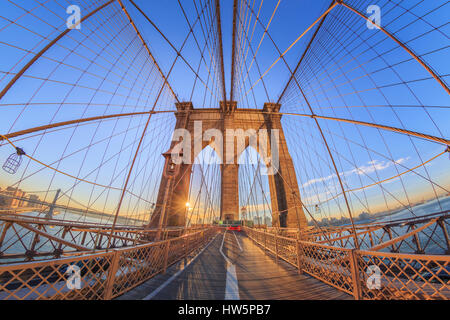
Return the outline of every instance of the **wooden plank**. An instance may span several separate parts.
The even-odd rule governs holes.
[[[221,300],[225,298],[227,272],[227,260],[221,255],[220,248],[230,262],[235,265],[240,299],[260,300],[273,299],[315,300],[332,299],[351,299],[353,297],[306,274],[299,274],[296,268],[281,260],[277,264],[274,257],[268,255],[251,240],[239,233],[235,233],[236,237],[231,233],[227,232],[224,240],[223,234],[219,234],[212,244],[191,264],[168,285],[152,298],[155,299],[182,299],[195,300],[212,299]],[[152,280],[124,295],[119,299],[141,299],[155,290],[166,280],[169,275],[173,275],[175,270],[179,270],[179,266],[175,265],[169,268],[166,275],[158,275]]]

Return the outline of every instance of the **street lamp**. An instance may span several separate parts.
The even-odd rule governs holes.
[[[321,213],[321,209],[319,205],[317,203],[315,206],[315,212],[316,214],[320,214]]]
[[[148,216],[150,216],[146,219],[151,220],[152,218],[155,210],[156,204],[156,203],[150,202],[150,207],[148,211]]]
[[[22,156],[26,154],[22,148],[16,147],[16,152],[10,155],[4,163],[2,167],[4,171],[5,171],[10,174],[15,174],[20,166],[22,162]]]

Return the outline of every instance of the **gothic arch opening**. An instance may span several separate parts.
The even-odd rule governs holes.
[[[241,209],[240,219],[249,221],[255,225],[263,225],[272,226],[272,206],[271,202],[269,180],[267,167],[262,158],[255,148],[248,146],[239,157],[238,161],[239,167],[239,206]]]
[[[191,226],[205,224],[210,224],[214,221],[218,220],[220,216],[220,194],[216,191],[220,189],[221,182],[220,167],[221,159],[211,145],[206,145],[195,158],[191,167],[189,191],[185,205],[186,219],[186,226]]]

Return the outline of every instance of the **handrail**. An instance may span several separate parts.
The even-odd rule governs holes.
[[[355,299],[441,299],[450,300],[450,291],[448,285],[450,255],[438,255],[401,253],[393,252],[389,253],[371,250],[364,250],[336,247],[319,243],[284,237],[271,233],[267,233],[244,226],[244,231],[251,240],[263,247],[265,251],[276,255],[276,261],[280,258],[296,267],[300,273],[306,273],[319,280],[340,290],[353,295]],[[403,236],[395,238],[395,242],[415,235],[440,219],[436,218],[423,226]],[[378,269],[377,274],[379,281],[376,288],[368,287],[373,271]],[[268,236],[276,239],[271,241],[276,243],[275,250],[266,243]],[[382,244],[382,248],[392,245],[392,240]]]
[[[217,229],[211,227],[207,229],[175,238],[131,247],[61,258],[57,259],[0,265],[0,299],[112,299],[119,296],[160,273],[164,273],[169,266],[184,258],[193,251],[207,244],[217,234]],[[69,277],[66,272],[70,266],[81,269],[83,287],[79,289],[69,289],[65,284]]]
[[[427,228],[437,222],[438,219],[434,219],[432,220],[426,224],[410,232],[398,237],[380,244],[371,248],[370,251],[378,251],[391,245],[398,242],[398,241],[403,240],[412,236]]]

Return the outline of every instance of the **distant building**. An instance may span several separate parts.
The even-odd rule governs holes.
[[[261,217],[254,217],[253,220],[255,225],[260,225],[262,224],[262,220]]]
[[[371,217],[371,215],[370,214],[366,212],[363,212],[358,216],[358,220],[363,221],[369,220]]]
[[[25,206],[28,202],[24,199],[19,199],[21,198],[25,198],[26,194],[26,193],[19,189],[11,187],[7,187],[6,190],[3,190],[1,195],[2,201],[1,200],[2,206],[2,207],[7,208],[17,208]]]
[[[39,203],[38,205],[39,200],[40,200],[38,196],[33,194],[30,194],[28,198],[29,198],[29,200],[27,206],[30,207],[34,208],[39,207]]]

